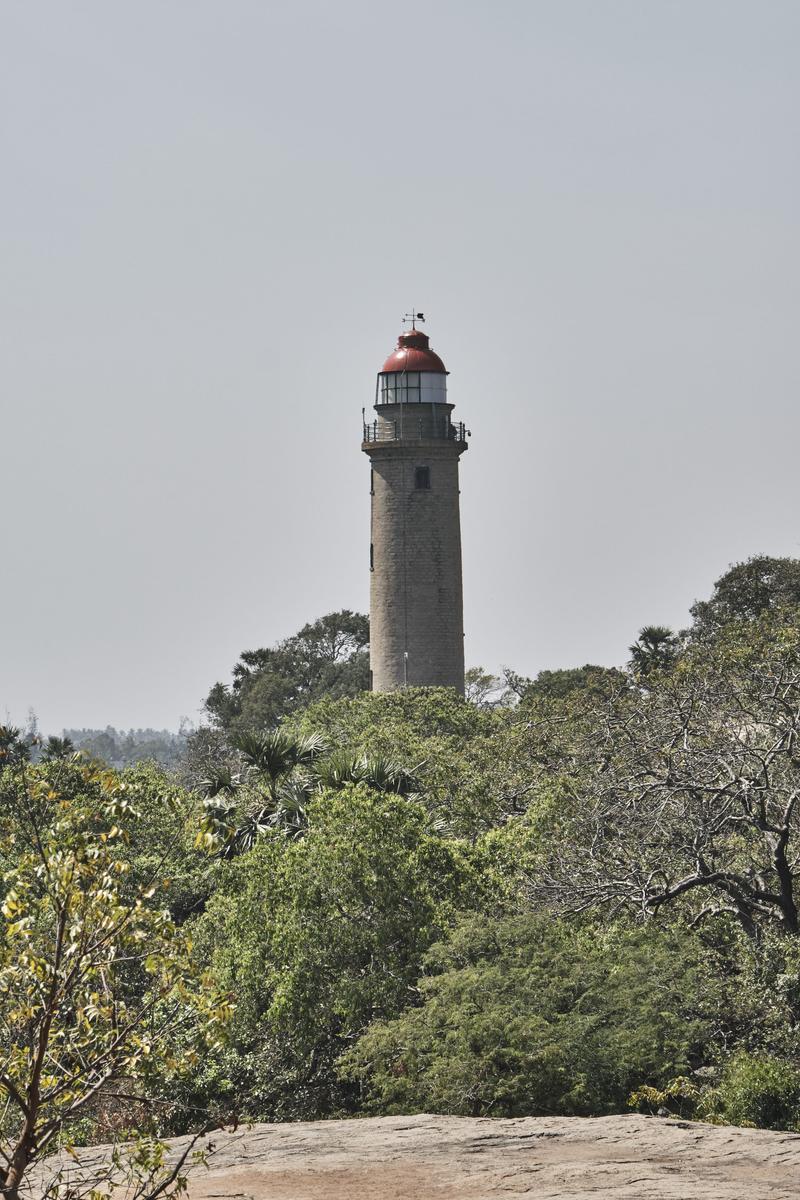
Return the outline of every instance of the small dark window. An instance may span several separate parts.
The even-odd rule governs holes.
[[[427,466],[419,466],[415,468],[415,489],[430,489],[430,468]]]
[[[370,542],[370,570],[374,570],[374,544]]]
[[[374,495],[374,469],[370,469],[370,493]]]

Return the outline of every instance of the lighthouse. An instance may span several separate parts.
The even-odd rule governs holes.
[[[464,423],[454,423],[447,393],[447,371],[441,358],[430,348],[428,336],[416,326],[425,318],[416,312],[378,373],[373,420],[364,419],[362,448],[371,464],[370,623],[371,690],[381,692],[412,686],[446,686],[464,692],[462,569],[459,504],[459,460],[467,445]]]

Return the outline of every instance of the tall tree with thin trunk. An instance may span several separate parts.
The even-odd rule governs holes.
[[[118,776],[73,763],[36,767],[21,765],[0,771],[0,1032],[0,1097],[6,1100],[0,1116],[0,1193],[8,1200],[17,1200],[41,1158],[71,1138],[77,1120],[123,1102],[140,1114],[165,1096],[152,1093],[154,1075],[164,1079],[191,1064],[204,1047],[218,1040],[231,1005],[215,996],[193,964],[188,941],[166,912],[164,885],[170,849],[149,881],[132,883],[126,845],[136,814]],[[169,1172],[151,1149],[145,1156],[134,1147],[127,1160],[142,1183],[149,1170],[135,1167],[135,1155],[167,1188]],[[110,1189],[121,1177],[124,1156],[119,1152],[98,1173]]]

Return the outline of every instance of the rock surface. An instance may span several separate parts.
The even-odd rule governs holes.
[[[582,1117],[525,1117],[509,1121],[487,1118],[415,1116],[288,1124],[264,1124],[211,1135],[215,1148],[207,1166],[191,1172],[190,1200],[469,1200],[489,1198],[540,1200],[666,1200],[793,1200],[800,1197],[800,1134],[769,1133],[759,1129],[739,1129],[640,1116]]]
[[[463,1200],[490,1198],[541,1200],[729,1200],[793,1200],[800,1197],[800,1134],[758,1131],[631,1115],[587,1119],[569,1118],[474,1119],[423,1115],[416,1116],[254,1126],[212,1135],[215,1148],[207,1167],[196,1169],[190,1178],[189,1200]]]

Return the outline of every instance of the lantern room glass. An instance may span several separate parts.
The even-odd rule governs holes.
[[[378,374],[377,404],[447,403],[446,382],[446,375],[432,372],[400,372]]]

